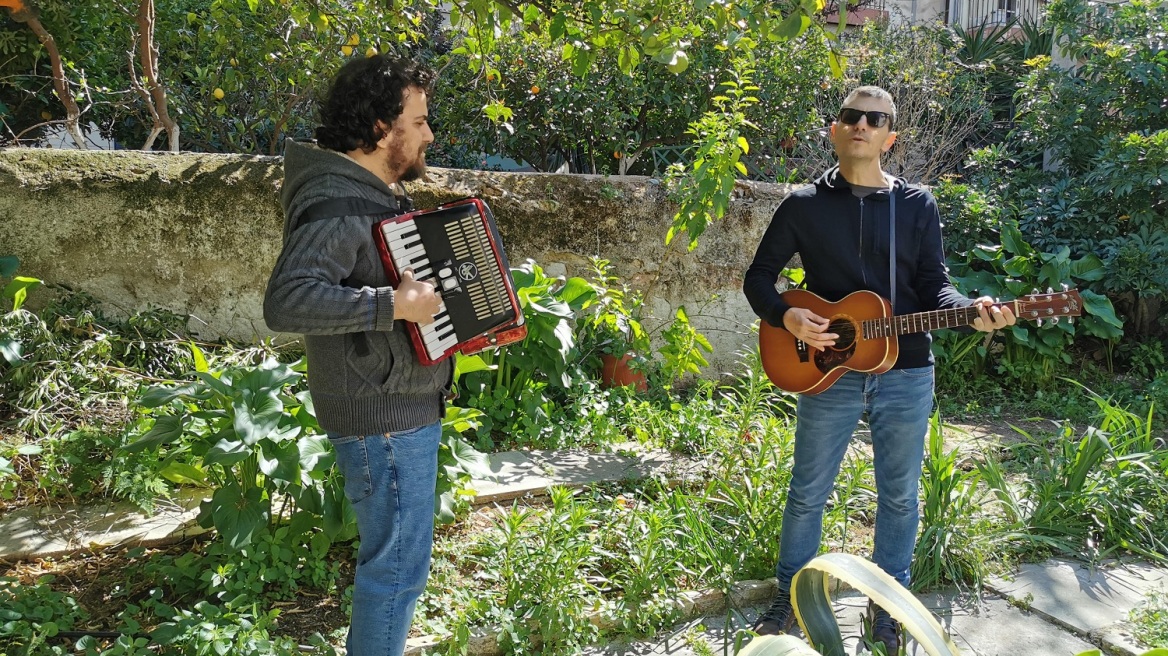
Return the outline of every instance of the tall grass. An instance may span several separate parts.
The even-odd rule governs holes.
[[[1080,435],[1067,423],[1052,444],[1037,440],[1022,430],[1028,441],[1011,448],[1018,462],[1024,463],[1025,474],[1012,484],[996,464],[987,463],[982,469],[984,478],[1006,512],[1006,519],[1016,526],[1009,538],[1020,545],[1053,550],[1095,561],[1127,550],[1161,563],[1168,563],[1168,542],[1164,514],[1168,507],[1168,453],[1152,430],[1153,410],[1144,418],[1093,393],[1089,394],[1099,409],[1096,422]]]

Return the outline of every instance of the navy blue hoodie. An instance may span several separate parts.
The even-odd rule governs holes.
[[[783,328],[782,317],[788,308],[774,287],[778,277],[795,253],[800,253],[807,289],[832,303],[857,290],[870,290],[890,300],[889,259],[889,237],[890,193],[896,193],[897,231],[896,315],[969,306],[974,303],[953,288],[945,265],[938,208],[930,192],[897,177],[891,191],[882,190],[862,198],[856,197],[836,166],[825,173],[811,186],[794,192],[779,205],[745,276],[743,290],[756,315],[774,326]],[[899,356],[895,368],[925,367],[933,363],[928,332],[899,336]]]

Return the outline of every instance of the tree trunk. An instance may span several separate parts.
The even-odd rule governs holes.
[[[72,138],[79,149],[88,149],[85,139],[80,129],[80,118],[81,112],[73,96],[66,79],[59,51],[51,34],[47,31],[36,17],[29,17],[27,22],[49,54],[52,70],[54,88],[58,97],[66,109],[66,128]]]
[[[168,133],[168,151],[179,152],[179,125],[168,113],[168,97],[165,86],[161,83],[159,76],[157,47],[154,41],[155,17],[155,7],[154,0],[141,0],[137,19],[139,31],[138,46],[142,74],[146,81],[145,88],[138,82],[131,66],[131,77],[146,102],[154,121],[154,126],[143,150],[149,150],[161,129]]]

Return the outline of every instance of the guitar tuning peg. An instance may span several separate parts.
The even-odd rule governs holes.
[[[1039,294],[1039,290],[1036,288],[1032,288],[1032,295],[1036,295]]]
[[[1053,289],[1050,287],[1048,287],[1046,291],[1047,294],[1051,294],[1053,293]]]
[[[1061,286],[1062,291],[1065,292],[1069,290],[1069,285],[1066,283],[1062,283]]]
[[[1039,328],[1041,328],[1043,324],[1043,319],[1038,319],[1037,318],[1036,323]]]
[[[1066,319],[1068,324],[1069,324],[1073,325],[1074,321],[1072,316],[1068,316]]]
[[[1055,317],[1051,319],[1052,324],[1056,325],[1059,323],[1060,319],[1059,317]]]

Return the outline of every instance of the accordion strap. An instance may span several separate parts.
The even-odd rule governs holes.
[[[402,214],[410,211],[411,205],[406,197],[399,198],[399,208],[393,208],[368,199],[357,197],[337,197],[320,201],[309,206],[300,214],[297,229],[305,225],[316,221],[346,216],[382,215],[386,217]]]

